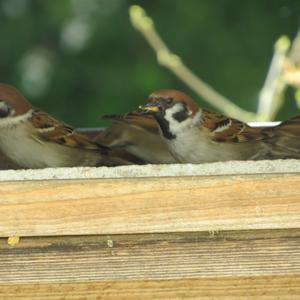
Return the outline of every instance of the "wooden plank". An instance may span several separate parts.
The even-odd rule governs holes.
[[[204,177],[142,178],[120,179],[67,180],[11,182],[0,182],[0,236],[29,236],[103,234],[134,233],[173,232],[216,230],[268,229],[281,228],[300,228],[300,176],[293,174],[273,175],[216,176]]]
[[[255,300],[259,299],[266,300],[274,299],[281,300],[298,300],[300,297],[300,276],[269,276],[267,277],[225,278],[197,279],[150,281],[131,281],[95,282],[71,284],[46,284],[24,285],[0,285],[0,297],[2,300],[19,299],[27,300],[31,299],[50,300],[79,300],[112,299],[133,300],[140,299],[145,300],[156,299],[170,299],[174,300],[181,299],[191,299],[210,300],[214,299],[229,300]]]
[[[68,237],[21,238],[20,243],[13,247],[8,245],[5,239],[0,239],[0,283],[5,284],[65,282],[71,283],[84,281],[138,279],[144,280],[221,277],[282,275],[300,275],[300,229],[292,230],[264,230],[239,232],[235,231],[215,233],[200,232],[195,233],[124,235],[108,236]]]

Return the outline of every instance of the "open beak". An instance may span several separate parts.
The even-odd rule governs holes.
[[[163,108],[157,103],[147,103],[146,105],[140,106],[139,105],[139,109],[142,113],[147,114],[152,114],[157,112],[161,110]]]

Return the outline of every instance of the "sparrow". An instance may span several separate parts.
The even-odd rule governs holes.
[[[95,140],[101,144],[113,149],[123,149],[142,160],[145,164],[149,163],[154,164],[166,164],[175,163],[176,161],[171,154],[165,141],[160,135],[159,130],[159,125],[153,116],[149,115],[142,115],[135,112],[131,112],[123,115],[106,115],[101,118],[108,120],[112,120],[113,124],[98,135]]]
[[[119,157],[115,157],[108,148],[98,144],[90,139],[85,135],[78,132],[70,126],[55,119],[45,112],[35,107],[14,87],[6,84],[0,84],[0,149],[8,158],[21,167],[28,168],[62,167],[83,166],[89,166],[129,164],[129,162]]]
[[[165,89],[154,92],[149,96],[147,104],[140,107],[140,113],[147,115],[152,115],[156,120],[160,127],[160,132],[167,144],[170,151],[177,161],[181,163],[198,163],[222,161],[237,160],[256,160],[267,159],[300,158],[300,116],[297,116],[278,125],[273,127],[252,127],[240,121],[200,107],[191,97],[180,91],[172,89]]]

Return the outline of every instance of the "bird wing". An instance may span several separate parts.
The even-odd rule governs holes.
[[[31,119],[33,125],[38,133],[39,141],[41,142],[45,141],[57,143],[68,147],[72,147],[84,149],[95,150],[99,150],[99,146],[95,143],[91,141],[88,137],[83,134],[79,133],[72,127],[57,120],[46,113],[40,110],[34,110]]]
[[[110,120],[116,123],[125,123],[131,126],[133,126],[141,128],[155,134],[159,133],[159,128],[158,124],[152,115],[142,115],[135,112],[131,112],[126,114],[120,115],[106,115],[102,116],[103,119]]]
[[[267,135],[266,135],[263,127],[251,127],[244,123],[238,120],[231,118],[229,118],[219,113],[207,110],[203,110],[203,119],[201,125],[209,131],[210,136],[213,141],[220,142],[224,142],[237,143],[255,140],[261,140],[265,139]]]

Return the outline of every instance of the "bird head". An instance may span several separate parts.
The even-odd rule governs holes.
[[[191,97],[180,91],[172,89],[162,89],[164,90],[159,90],[153,93],[149,96],[147,104],[143,106],[140,106],[140,110],[145,114],[150,114],[156,117],[161,117],[167,114],[172,114],[175,119],[184,119],[190,116],[194,115],[198,112],[199,108],[195,101]]]
[[[5,118],[19,116],[25,114],[30,110],[31,110],[32,106],[26,99],[17,89],[12,86],[6,84],[0,83],[0,119],[4,119]]]
[[[153,115],[157,121],[160,125],[162,131],[165,137],[174,138],[178,130],[182,130],[191,123],[200,110],[199,106],[197,104],[191,97],[180,91],[172,89],[162,89],[164,90],[159,90],[151,94],[148,99],[147,104],[139,108],[142,114],[146,114]]]

